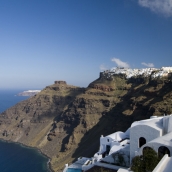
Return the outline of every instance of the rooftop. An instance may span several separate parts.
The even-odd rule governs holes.
[[[151,143],[156,142],[156,143],[160,143],[164,145],[166,145],[170,146],[168,145],[172,146],[172,132],[169,133],[163,136],[157,138],[149,142]]]
[[[132,123],[131,128],[138,125],[145,125],[156,128],[157,129],[163,129],[163,122],[162,118],[164,117],[159,117],[155,118],[149,119],[133,122],[135,123]]]

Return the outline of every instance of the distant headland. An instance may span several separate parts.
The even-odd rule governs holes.
[[[26,90],[28,91],[24,91],[17,94],[17,96],[33,96],[39,93],[41,90]]]

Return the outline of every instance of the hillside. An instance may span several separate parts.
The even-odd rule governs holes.
[[[39,93],[27,100],[23,101],[3,112],[0,116],[0,138],[25,144],[25,145],[38,148],[45,154],[51,158],[51,167],[56,171],[60,171],[64,168],[64,164],[72,161],[81,156],[91,156],[99,149],[99,139],[102,134],[106,135],[119,130],[124,131],[128,128],[133,121],[144,119],[154,115],[158,116],[171,113],[172,109],[172,75],[170,71],[162,73],[162,70],[154,70],[145,76],[145,72],[138,75],[126,75],[126,72],[117,72],[113,70],[100,73],[100,77],[96,80],[89,84],[88,88],[83,88],[67,85],[65,81],[57,81],[52,85],[48,86]],[[159,71],[162,75],[158,75]]]

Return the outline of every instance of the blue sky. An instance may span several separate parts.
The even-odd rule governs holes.
[[[52,85],[55,80],[65,80],[68,84],[86,87],[89,83],[98,78],[100,70],[109,69],[116,66],[127,66],[133,68],[155,67],[159,68],[163,66],[172,66],[172,0],[16,0],[0,0],[0,66],[0,89],[4,88],[41,89],[48,85]]]

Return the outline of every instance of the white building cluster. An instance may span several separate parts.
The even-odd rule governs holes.
[[[166,76],[170,73],[172,73],[172,67],[163,67],[159,69],[155,68],[148,68],[138,69],[122,68],[116,67],[109,70],[103,72],[109,75],[107,76],[109,77],[115,74],[125,74],[127,79],[133,77],[142,76],[147,77],[151,76],[153,78],[161,77]]]
[[[118,131],[105,137],[101,136],[100,139],[100,147],[98,152],[91,158],[79,158],[78,161],[70,166],[66,166],[64,172],[67,172],[68,168],[83,169],[81,170],[86,171],[94,166],[99,166],[108,168],[113,169],[119,172],[128,172],[130,171],[129,167],[133,158],[138,155],[142,155],[145,149],[153,149],[157,152],[159,156],[164,156],[157,166],[153,172],[169,172],[169,169],[172,169],[172,157],[171,159],[172,151],[172,116],[170,115],[168,116],[158,117],[154,116],[149,119],[133,122],[130,128],[125,132]],[[118,155],[123,155],[124,161],[119,167],[118,160]],[[78,163],[81,166],[77,166]]]

